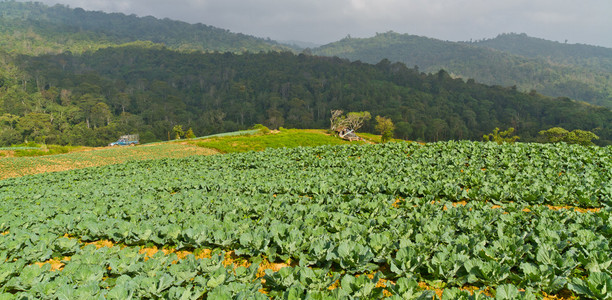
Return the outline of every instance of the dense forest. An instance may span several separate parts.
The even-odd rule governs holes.
[[[50,53],[61,53],[67,51],[75,53],[121,44],[139,41],[149,41],[162,44],[171,49],[178,50],[200,51],[241,52],[277,51],[290,49],[273,41],[246,35],[202,24],[193,24],[167,19],[161,20],[150,16],[141,18],[134,15],[88,11],[78,8],[73,9],[59,4],[51,7],[37,2],[18,2],[14,1],[0,1],[0,47],[9,51],[24,54],[36,55]]]
[[[444,70],[429,75],[385,59],[375,65],[339,59],[280,52],[252,54],[178,52],[153,44],[137,44],[128,46],[107,48],[85,53],[32,56],[3,56],[0,77],[0,113],[3,127],[0,139],[1,144],[15,143],[27,139],[62,144],[104,145],[121,133],[139,132],[145,141],[167,139],[174,124],[192,128],[197,135],[242,129],[260,123],[271,127],[310,128],[325,128],[329,126],[330,110],[369,111],[374,115],[388,116],[396,123],[396,137],[415,140],[432,141],[452,139],[480,139],[496,127],[515,127],[523,141],[535,140],[540,130],[556,126],[593,131],[601,137],[600,143],[607,144],[612,140],[612,112],[606,108],[587,105],[564,98],[552,98],[533,93],[527,94],[510,87],[490,86],[477,83],[473,80],[454,79]],[[373,124],[367,124],[363,130],[373,130]]]
[[[612,72],[612,49],[603,47],[581,44],[572,44],[556,42],[528,36],[524,34],[507,33],[498,35],[496,38],[469,42],[472,45],[486,47],[526,57],[535,58],[544,58],[552,62],[569,65],[584,65],[601,71]]]
[[[456,43],[411,35],[388,32],[364,39],[348,38],[314,49],[306,49],[305,53],[328,56],[334,56],[375,64],[386,58],[393,62],[402,62],[408,66],[418,66],[422,72],[434,73],[443,68],[453,77],[472,78],[479,82],[504,86],[516,86],[519,90],[529,92],[534,90],[541,94],[556,97],[566,97],[612,108],[612,49],[586,45],[561,43],[530,37],[524,34],[502,34],[493,39]],[[50,7],[41,3],[8,1],[0,1],[0,47],[8,52],[32,55],[67,52],[79,53],[122,44],[143,41],[162,44],[170,49],[179,51],[230,52],[235,53],[269,51],[301,51],[268,39],[254,37],[202,24],[190,24],[178,21],[112,13],[95,12],[59,5]]]
[[[590,130],[600,136],[599,145],[612,144],[612,113],[610,109],[581,103],[566,97],[547,97],[531,89],[527,94],[514,84],[487,86],[472,79],[465,80],[441,69],[425,72],[416,67],[381,57],[372,64],[335,57],[314,56],[307,50],[300,54],[283,50],[283,46],[270,41],[234,33],[201,24],[192,25],[171,20],[91,12],[58,5],[49,7],[42,4],[0,1],[0,146],[30,141],[54,144],[105,145],[121,134],[139,133],[143,142],[170,139],[173,126],[192,128],[196,136],[248,128],[257,123],[274,128],[328,128],[331,110],[362,111],[391,118],[396,127],[395,136],[399,138],[427,141],[455,139],[479,139],[496,128],[515,128],[522,141],[538,140],[538,131],[558,126],[571,130],[576,129]],[[433,65],[448,58],[449,51],[431,52],[439,41],[421,38],[412,42]],[[516,61],[505,61],[508,70],[526,64],[543,78],[549,78],[548,69],[522,62],[527,59],[515,56]],[[455,53],[470,55],[472,49],[505,57],[497,50],[455,43]],[[393,32],[376,37],[388,39],[404,39]],[[374,131],[374,121],[370,121],[362,130]],[[374,54],[384,53],[385,43]],[[345,39],[339,43],[351,44],[353,39]],[[483,58],[481,64],[491,63]]]
[[[418,66],[423,72],[435,72],[440,69],[446,69],[453,77],[472,78],[483,83],[506,86],[516,86],[520,90],[528,92],[534,90],[541,94],[557,97],[566,97],[612,108],[612,49],[585,45],[563,44],[530,37],[523,34],[504,34],[492,39],[460,43],[444,41],[418,36],[388,32],[379,34],[371,38],[348,38],[312,50],[313,54],[334,56],[371,63],[376,63],[385,58],[395,62],[402,62],[409,66]]]

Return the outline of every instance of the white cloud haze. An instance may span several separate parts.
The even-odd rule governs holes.
[[[168,18],[193,23],[201,23],[233,31],[276,40],[298,40],[324,44],[338,40],[348,35],[355,37],[371,37],[377,32],[393,31],[453,41],[490,38],[502,33],[525,33],[531,36],[562,42],[567,39],[569,43],[582,43],[612,48],[612,1],[608,0],[311,0],[305,1],[285,0],[53,0],[38,0],[48,5],[61,4],[92,10]]]

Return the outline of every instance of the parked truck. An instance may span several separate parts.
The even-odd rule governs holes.
[[[139,135],[137,134],[132,134],[130,135],[124,135],[120,137],[117,141],[109,144],[109,146],[134,146],[138,144],[139,144]]]

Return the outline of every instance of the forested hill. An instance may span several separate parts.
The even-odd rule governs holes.
[[[454,139],[480,139],[496,127],[505,128],[514,127],[523,142],[536,140],[539,131],[557,126],[593,131],[601,137],[600,144],[610,144],[612,140],[612,113],[610,109],[582,104],[566,98],[555,99],[534,93],[526,94],[512,88],[479,84],[472,80],[454,79],[443,71],[432,74],[425,74],[401,64],[384,60],[375,65],[333,58],[299,55],[283,52],[233,54],[223,53],[177,52],[158,45],[133,45],[107,48],[83,53],[16,57],[0,53],[0,144],[4,145],[29,140],[60,144],[103,145],[123,134],[139,132],[144,142],[167,139],[175,125],[191,128],[199,135],[242,129],[260,123],[275,128],[325,128],[329,126],[330,110],[369,111],[374,115],[389,116],[396,125],[396,136],[405,139],[431,141]],[[370,122],[362,130],[373,130],[374,122]]]
[[[447,70],[453,77],[473,78],[477,81],[489,84],[508,86],[517,86],[519,90],[526,91],[535,90],[540,93],[556,97],[566,97],[612,108],[612,49],[583,45],[569,45],[513,34],[501,35],[494,39],[469,43],[448,42],[424,37],[389,32],[379,34],[371,38],[347,38],[312,50],[313,54],[334,56],[371,63],[376,63],[385,58],[395,62],[402,62],[409,66],[417,66],[424,72],[436,72],[441,69]]]
[[[260,51],[276,51],[288,49],[271,40],[267,40],[201,24],[193,24],[167,19],[159,19],[152,17],[138,17],[134,15],[88,11],[78,8],[73,9],[62,5],[49,6],[36,2],[0,1],[0,47],[11,52],[34,55],[69,51],[76,53],[108,46],[141,41],[159,43],[176,50],[188,50],[229,52]]]
[[[562,43],[529,36],[525,34],[519,34],[512,33],[508,34],[500,34],[496,38],[477,41],[470,43],[472,45],[481,46],[531,58],[543,58],[560,64],[581,65],[587,66],[601,71],[612,72],[612,49],[608,48],[581,44],[574,44]]]

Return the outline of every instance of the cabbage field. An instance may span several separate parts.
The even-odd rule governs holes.
[[[397,143],[266,150],[257,152],[142,161],[0,180],[0,299],[376,299],[380,298],[399,299],[537,299],[552,295],[559,298],[612,299],[612,147],[586,147],[562,144],[503,144],[453,141],[421,145],[414,143]]]

